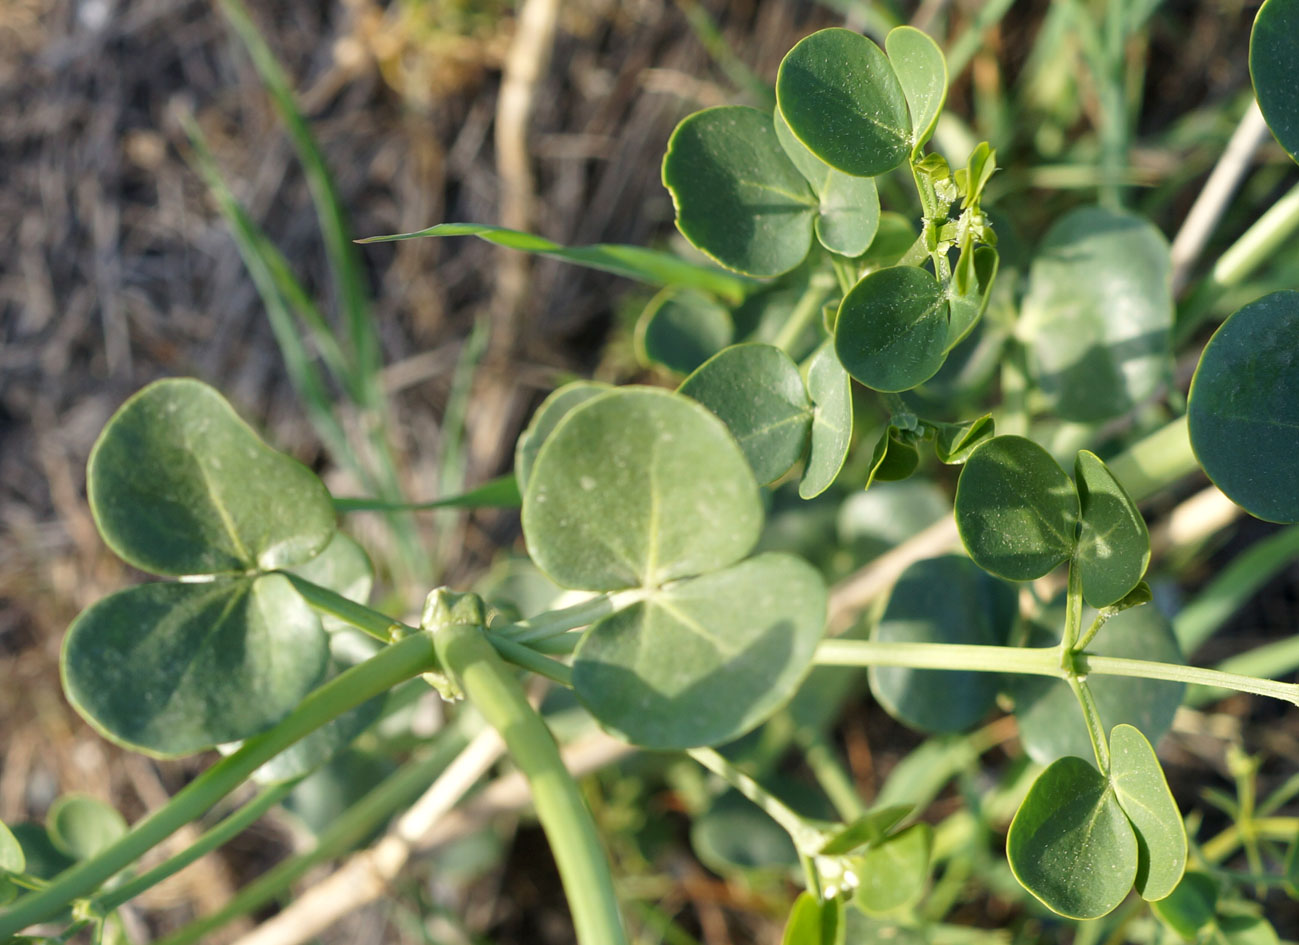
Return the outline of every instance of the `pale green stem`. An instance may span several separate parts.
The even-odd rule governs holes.
[[[803,750],[804,758],[814,777],[842,819],[848,823],[863,816],[869,811],[858,794],[856,786],[847,772],[843,768],[833,747],[823,734],[813,729],[804,729],[795,735]]]
[[[1299,685],[1263,679],[1210,669],[1150,661],[1092,655],[1081,653],[1076,655],[1076,666],[1080,673],[1155,679],[1209,686],[1273,698],[1299,706]]]
[[[1112,617],[1119,611],[1111,608],[1102,608],[1097,614],[1089,628],[1081,637],[1075,645],[1076,650],[1083,651],[1108,621]]]
[[[225,844],[259,819],[271,808],[289,794],[301,778],[266,787],[253,799],[200,836],[192,845],[140,876],[94,899],[96,911],[107,914],[183,869],[207,853]]]
[[[1082,610],[1083,603],[1081,570],[1076,561],[1071,561],[1068,570],[1065,624],[1060,647],[1065,668],[1070,668],[1069,660],[1073,652],[1079,648],[1079,636],[1081,632]]]
[[[835,275],[821,271],[812,274],[806,289],[778,334],[771,344],[793,355],[794,346],[820,315],[823,306],[837,285]]]
[[[1060,647],[1028,648],[931,643],[904,643],[856,640],[830,639],[819,643],[814,659],[815,665],[864,666],[890,666],[911,668],[1010,673],[1068,678],[1068,670],[1061,666],[1064,651]],[[1268,680],[1210,669],[1162,662],[1100,656],[1079,652],[1073,655],[1073,667],[1080,677],[1094,674],[1165,680],[1210,686],[1274,698],[1299,705],[1299,685]]]
[[[1111,472],[1124,486],[1135,502],[1143,501],[1161,489],[1200,468],[1191,447],[1186,419],[1183,415],[1133,444],[1109,463]]]
[[[636,592],[625,592],[618,594],[602,594],[571,606],[493,628],[492,633],[522,643],[530,644],[557,636],[574,629],[586,626],[635,602],[641,596]]]
[[[1089,687],[1077,676],[1071,673],[1067,677],[1067,681],[1081,709],[1083,718],[1096,759],[1098,768],[1103,775],[1109,776],[1111,762],[1107,736],[1100,718],[1099,712]]]
[[[775,797],[751,777],[741,771],[726,758],[711,748],[695,748],[688,751],[689,755],[700,764],[717,775],[760,808],[789,834],[797,850],[804,856],[814,856],[825,842],[820,832],[800,815]]]
[[[496,636],[494,633],[488,635],[488,639],[502,658],[517,666],[542,676],[568,688],[572,688],[572,670],[568,666],[540,653],[528,646],[513,640]]]
[[[344,672],[306,697],[293,712],[271,729],[246,740],[239,750],[218,762],[174,796],[169,803],[133,827],[127,834],[89,860],[82,861],[56,877],[45,890],[22,898],[0,913],[0,941],[35,923],[50,919],[74,900],[82,898],[186,824],[200,816],[250,776],[260,766],[314,730],[356,706],[406,680],[438,667],[429,637],[420,633],[387,647],[369,659]]]
[[[307,603],[314,609],[337,618],[387,644],[394,638],[394,631],[416,632],[413,628],[369,607],[346,598],[332,590],[313,583],[288,571],[277,572],[285,576]]]
[[[564,764],[549,728],[527,699],[512,670],[506,666],[479,625],[449,621],[433,628],[435,648],[445,670],[457,680],[471,703],[504,739],[511,758],[530,785],[533,803],[552,850],[572,912],[578,942],[582,945],[625,945],[626,941],[609,866],[594,824],[577,785]]]
[[[1247,830],[1257,838],[1279,840],[1283,842],[1292,842],[1299,833],[1299,817],[1272,817],[1252,819],[1247,828],[1239,823],[1234,823],[1200,847],[1200,852],[1205,861],[1211,864],[1220,862],[1228,856],[1242,843],[1243,833]]]

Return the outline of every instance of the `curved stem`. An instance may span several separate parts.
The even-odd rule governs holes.
[[[633,603],[640,594],[634,592],[617,594],[603,594],[563,609],[551,611],[492,629],[493,636],[506,637],[518,642],[530,644],[555,637],[574,629],[588,625]]]
[[[183,869],[207,853],[223,845],[258,820],[272,807],[289,794],[302,778],[298,778],[267,787],[254,798],[203,834],[192,845],[145,873],[95,899],[94,903],[100,913],[107,914]]]
[[[1098,768],[1103,775],[1109,777],[1111,762],[1107,734],[1104,729],[1094,697],[1086,683],[1071,672],[1067,677],[1067,681],[1079,704],[1090,741],[1092,745]]]
[[[836,277],[829,273],[815,271],[810,278],[806,289],[799,299],[787,320],[772,343],[776,347],[792,354],[792,350],[809,326],[819,318],[822,307],[836,286]]]
[[[774,796],[755,780],[740,770],[722,755],[710,748],[695,748],[686,752],[697,762],[720,777],[740,793],[759,807],[789,834],[801,856],[812,856],[818,851],[824,839],[819,831],[798,814]]]
[[[627,941],[620,917],[609,866],[590,814],[545,722],[528,702],[512,670],[507,667],[479,625],[451,620],[433,627],[435,647],[446,671],[457,681],[473,705],[503,737],[511,757],[530,784],[534,805],[556,860],[573,915],[578,941],[584,945],[624,945]]]
[[[332,590],[316,584],[288,571],[279,571],[283,576],[288,579],[300,596],[314,609],[339,619],[381,641],[387,643],[394,639],[394,631],[401,630],[415,632],[413,628],[363,604],[351,600]]]
[[[83,861],[56,877],[44,891],[22,898],[0,914],[0,940],[59,913],[69,902],[85,896],[183,826],[203,814],[265,763],[306,735],[352,708],[408,679],[438,667],[435,654],[426,635],[420,634],[385,648],[370,659],[350,669],[311,693],[290,715],[268,731],[247,740],[237,752],[221,760],[175,795],[169,803],[136,825],[130,832],[89,860]]]

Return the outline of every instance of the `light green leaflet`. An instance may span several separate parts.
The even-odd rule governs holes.
[[[733,341],[735,329],[730,311],[711,296],[693,289],[669,287],[657,294],[646,307],[637,323],[636,342],[639,356],[646,363],[657,363],[681,374],[688,374]]]
[[[594,590],[648,587],[727,566],[743,558],[754,547],[762,522],[762,510],[752,470],[724,424],[705,408],[683,395],[657,389],[630,387],[603,393],[570,410],[544,442],[528,480],[522,511],[523,530],[531,558],[549,577],[564,586]]]
[[[845,827],[826,842],[819,852],[823,855],[835,856],[847,853],[869,844],[878,844],[885,840],[889,831],[909,815],[914,808],[913,804],[900,804],[875,808]]]
[[[901,481],[907,478],[918,468],[919,454],[910,431],[903,431],[889,424],[881,434],[874,447],[866,480],[862,488],[869,489],[877,482]]]
[[[853,421],[853,409],[850,377],[839,362],[831,341],[826,341],[812,358],[807,372],[807,389],[814,406],[809,455],[799,486],[799,496],[804,499],[811,499],[825,491],[837,478],[846,460],[851,440]]]
[[[923,32],[910,26],[901,26],[890,31],[885,40],[885,49],[904,93],[911,115],[913,140],[912,157],[917,156],[934,131],[946,99],[948,78],[946,62],[941,50],[932,38]]]
[[[26,869],[26,862],[22,847],[9,829],[4,823],[0,821],[0,872],[21,873]]]
[[[1147,900],[1159,900],[1170,894],[1181,880],[1187,861],[1187,839],[1181,816],[1167,784],[1163,771],[1149,742],[1139,730],[1129,725],[1122,724],[1114,727],[1110,737],[1111,765],[1110,779],[1119,803],[1130,822],[1138,842],[1138,865],[1135,882],[1138,893]]]
[[[780,945],[844,945],[846,930],[843,903],[837,899],[830,899],[823,902],[809,891],[804,891],[797,898],[788,917]]]
[[[928,823],[917,823],[871,847],[854,860],[854,869],[860,881],[853,897],[854,904],[867,914],[877,916],[896,912],[916,903],[925,891],[929,876],[929,862],[933,833]]]
[[[281,575],[218,578],[203,583],[153,583],[130,588],[98,601],[76,619],[65,637],[61,661],[64,689],[71,703],[103,734],[114,741],[157,756],[184,755],[248,737],[276,723],[295,707],[322,678],[328,658],[328,639],[318,619]]]
[[[85,794],[69,794],[59,797],[51,806],[46,817],[46,824],[50,839],[58,850],[75,860],[89,859],[127,833],[127,825],[120,812],[104,802]]]
[[[531,421],[517,442],[515,452],[515,474],[520,491],[525,491],[534,463],[543,443],[568,412],[596,396],[614,389],[610,385],[592,381],[576,381],[558,388],[545,398],[534,414]]]
[[[797,367],[785,352],[771,345],[749,343],[728,347],[709,360],[683,381],[678,391],[699,402],[724,422],[744,452],[759,483],[770,483],[784,475],[804,454],[813,423],[813,407]]]
[[[804,38],[787,53],[779,68],[776,85],[778,108],[797,138],[825,163],[852,176],[874,177],[899,166],[908,156],[912,143],[912,124],[902,86],[884,53],[872,41],[848,29],[825,29]]]
[[[912,266],[895,266],[870,273],[856,284],[843,299],[835,323],[835,349],[841,363],[854,378],[872,389],[887,392],[901,392],[915,387],[932,377],[942,366],[947,338],[949,307],[943,289],[928,271]]]
[[[1170,250],[1164,236],[1146,219],[1124,212],[1097,207],[1082,207],[1067,214],[1050,228],[1030,269],[1026,295],[1017,332],[1028,348],[1029,368],[1053,412],[1063,419],[1084,422],[1103,420],[1121,415],[1152,394],[1171,372],[1170,332],[1173,315]]]
[[[1222,324],[1205,348],[1191,385],[1188,407],[1188,425],[1192,447],[1209,477],[1226,495],[1255,516],[1273,522],[1299,523],[1299,354],[1299,291],[1284,291],[1265,296],[1239,309]]]
[[[1116,603],[1128,594],[1144,576],[1150,557],[1149,534],[1144,520],[1130,496],[1101,460],[1090,452],[1084,450],[1077,453],[1075,475],[1081,509],[1081,525],[1075,557],[1076,566],[1080,568],[1083,598],[1091,607],[1101,608]]]
[[[951,465],[963,464],[978,446],[995,436],[995,424],[990,413],[974,420],[957,423],[942,423],[932,424],[935,430],[934,445],[935,453],[940,462]]]
[[[774,114],[774,126],[779,142],[819,199],[818,213],[814,226],[817,238],[826,249],[841,255],[853,257],[862,255],[870,245],[879,227],[880,213],[878,193],[874,179],[846,174],[829,166],[809,150],[794,134],[777,108]]]
[[[1073,553],[1080,504],[1073,483],[1046,450],[1032,441],[1018,436],[996,436],[977,448],[968,459],[959,478],[955,504],[955,516],[960,536],[971,557],[987,571],[1010,580],[1025,581],[1043,576]]]
[[[698,112],[683,119],[671,136],[662,166],[663,181],[674,201],[678,230],[697,248],[727,268],[752,276],[776,276],[794,268],[805,259],[811,245],[819,201],[779,144],[769,114],[744,106],[724,106]]]
[[[554,258],[654,285],[688,287],[711,293],[732,303],[739,303],[753,287],[753,283],[730,273],[683,259],[673,254],[637,246],[612,244],[566,247],[536,235],[493,225],[452,222],[435,225],[417,232],[371,237],[357,242],[370,243],[436,237],[471,235],[500,246]]]
[[[88,492],[94,519],[106,543],[127,563],[160,575],[192,575],[267,570],[302,563],[321,551],[335,532],[335,515],[329,494],[316,476],[302,464],[267,447],[215,390],[195,380],[175,379],[153,383],[129,399],[108,423],[92,450],[88,467]]]
[[[1214,921],[1218,894],[1216,881],[1207,873],[1187,871],[1170,895],[1152,903],[1152,911],[1181,937],[1187,940],[1194,940],[1200,930]]]
[[[1260,110],[1278,142],[1292,157],[1299,161],[1299,103],[1294,92],[1299,86],[1299,3],[1294,0],[1266,0],[1257,13],[1250,39],[1249,66]]]
[[[769,552],[717,572],[669,585],[648,595],[645,600],[598,622],[580,643],[574,659],[573,684],[580,700],[604,726],[637,745],[657,749],[681,749],[730,741],[761,723],[792,697],[808,670],[825,623],[826,591],[820,575],[800,558]]]
[[[897,581],[883,613],[872,632],[872,640],[887,642],[1005,645],[1016,617],[1017,593],[1012,586],[993,578],[964,556],[952,555],[922,560],[910,566]],[[869,671],[870,689],[889,714],[912,727],[927,732],[961,731],[980,722],[993,707],[1001,680],[997,674],[982,672],[944,671],[872,666]]]
[[[966,292],[960,293],[955,279],[949,289],[949,309],[950,313],[947,336],[944,348],[946,354],[967,338],[981,319],[989,303],[999,268],[1000,259],[997,250],[987,246],[980,246],[968,251],[970,282]],[[958,268],[958,275],[964,270]]]

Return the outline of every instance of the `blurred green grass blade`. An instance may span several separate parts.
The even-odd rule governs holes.
[[[521,496],[514,474],[507,474],[466,492],[431,501],[410,503],[394,503],[379,499],[335,497],[334,506],[339,513],[400,510],[405,511],[415,511],[451,508],[475,509],[480,508],[518,508],[521,504]]]
[[[984,43],[984,33],[1000,22],[1015,0],[989,0],[979,7],[972,20],[951,44],[946,52],[949,76],[956,79]]]
[[[749,94],[758,106],[769,112],[776,103],[774,88],[758,76],[737,53],[725,37],[708,11],[696,0],[677,0],[676,4],[682,12],[696,37],[712,59],[736,89]]]
[[[487,350],[491,331],[491,322],[484,318],[475,322],[462,347],[456,363],[441,424],[439,488],[443,495],[458,493],[464,488],[468,460],[465,441],[466,421],[475,376],[479,365]],[[462,518],[450,505],[435,517],[435,545],[433,558],[439,570],[438,578],[453,564],[457,548],[453,537]]]
[[[221,7],[235,32],[245,47],[285,126],[304,170],[316,209],[354,360],[348,385],[349,393],[362,406],[373,408],[381,404],[381,393],[378,376],[381,365],[378,341],[371,318],[360,259],[349,237],[346,216],[321,153],[295,101],[294,94],[282,69],[240,0],[220,0]]]
[[[420,238],[471,235],[500,246],[543,255],[655,285],[669,285],[691,287],[710,292],[731,303],[738,303],[759,284],[755,281],[705,265],[694,263],[670,253],[636,246],[606,244],[566,247],[536,235],[493,225],[453,222],[440,224],[415,232],[370,237],[356,241],[363,244]]]
[[[294,282],[282,258],[251,219],[228,186],[216,165],[202,132],[190,118],[184,123],[194,152],[195,164],[229,227],[240,254],[262,300],[272,332],[280,349],[289,379],[300,399],[317,434],[332,453],[365,479],[332,408],[332,401],[324,381],[303,343],[281,289],[282,280],[276,277],[277,263],[283,267],[282,275]]]
[[[1299,557],[1299,525],[1285,528],[1254,544],[1240,554],[1189,603],[1173,619],[1174,631],[1183,652],[1189,656],[1215,632],[1271,579]]]

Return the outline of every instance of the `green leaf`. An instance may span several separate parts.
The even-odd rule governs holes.
[[[825,491],[837,478],[846,460],[851,441],[853,422],[853,408],[850,377],[839,362],[831,341],[826,341],[812,358],[807,371],[807,390],[814,405],[809,454],[799,486],[799,496],[804,499],[811,499]]]
[[[1299,87],[1299,5],[1292,0],[1267,0],[1258,11],[1250,37],[1249,66],[1256,96],[1262,114],[1277,140],[1293,159],[1299,160],[1299,104],[1296,100],[1295,89]]]
[[[1182,877],[1180,882],[1167,897],[1151,903],[1152,911],[1177,934],[1187,940],[1194,940],[1201,929],[1206,927],[1214,920],[1218,895],[1217,884],[1211,876],[1205,873],[1188,871]]]
[[[804,454],[812,428],[813,407],[797,367],[784,351],[771,345],[747,343],[728,347],[709,360],[683,381],[678,391],[699,402],[724,422],[742,449],[760,483],[772,482],[784,475]]]
[[[115,808],[92,796],[81,794],[69,794],[58,797],[47,812],[46,824],[51,842],[61,852],[77,861],[90,859],[124,835],[128,828],[124,818]]]
[[[965,556],[951,555],[919,561],[905,570],[892,591],[887,606],[872,632],[872,639],[881,642],[1005,645],[1016,618],[1018,593],[1012,586],[991,577]],[[888,713],[911,727],[928,732],[960,731],[979,723],[993,707],[1001,681],[994,673],[873,666],[868,670],[872,692]]]
[[[711,266],[694,263],[670,253],[632,245],[600,244],[568,248],[537,235],[492,225],[449,221],[415,232],[372,237],[356,241],[360,243],[384,242],[429,237],[474,236],[496,245],[558,259],[653,285],[691,288],[710,293],[733,303],[740,303],[755,285],[750,281]]]
[[[890,830],[908,816],[915,807],[911,804],[901,804],[875,808],[845,827],[824,844],[819,853],[826,856],[836,856],[848,853],[868,844],[878,844],[886,838]]]
[[[46,828],[41,824],[34,822],[16,823],[12,829],[13,835],[20,845],[26,860],[26,874],[41,879],[50,879],[72,866],[76,862],[53,844]]]
[[[692,820],[690,828],[691,845],[702,862],[709,868],[723,875],[733,871],[769,871],[784,875],[798,868],[798,854],[788,834],[757,806],[732,788],[718,796],[706,811]]]
[[[1138,846],[1138,866],[1135,881],[1137,892],[1146,900],[1160,900],[1172,893],[1182,878],[1187,862],[1187,839],[1183,821],[1152,746],[1142,733],[1130,724],[1115,725],[1110,737],[1111,764],[1110,781],[1118,801],[1132,826]]]
[[[1030,440],[1016,436],[997,436],[975,449],[960,472],[955,502],[955,516],[960,536],[971,557],[985,570],[1010,580],[1027,581],[1043,576],[1072,555],[1080,504],[1073,483],[1046,450]]]
[[[306,563],[287,570],[313,583],[331,590],[352,601],[362,604],[368,603],[374,582],[373,568],[368,555],[358,543],[340,530],[321,553]],[[324,629],[331,633],[351,628],[350,624],[330,614],[323,614],[320,618]]]
[[[1150,559],[1150,545],[1147,527],[1134,501],[1105,464],[1093,453],[1081,449],[1076,456],[1075,479],[1081,508],[1080,527],[1074,562],[1080,568],[1084,601],[1092,607],[1102,608],[1120,601],[1142,580]]]
[[[929,863],[933,831],[928,823],[917,823],[869,848],[855,860],[854,869],[861,881],[853,896],[853,903],[868,915],[878,916],[898,911],[916,903],[924,892],[929,876]]]
[[[916,156],[933,132],[946,99],[948,78],[946,62],[941,49],[926,33],[909,26],[900,26],[890,31],[885,40],[885,49],[905,96],[911,114],[913,142],[912,154]]]
[[[895,266],[899,261],[914,245],[918,235],[911,219],[893,211],[881,211],[879,228],[869,248],[857,261],[861,269],[874,269]]]
[[[873,177],[890,171],[906,160],[912,144],[912,126],[903,89],[888,59],[874,42],[847,29],[831,28],[806,36],[787,53],[779,68],[776,85],[778,107],[794,134],[823,162],[850,175]]]
[[[283,808],[317,840],[328,833],[362,799],[393,773],[397,766],[387,755],[372,754],[350,749],[340,753],[293,788],[282,804]],[[382,828],[382,822],[359,841],[367,845]]]
[[[1263,917],[1245,914],[1221,916],[1215,921],[1211,932],[1205,940],[1203,945],[1279,945],[1280,940],[1273,926]]]
[[[840,255],[855,257],[864,253],[871,244],[879,227],[880,211],[877,187],[873,178],[849,175],[830,167],[814,154],[795,136],[778,109],[774,112],[774,126],[779,142],[820,201],[814,226],[817,239],[827,249]]]
[[[304,698],[322,677],[328,657],[328,639],[318,619],[281,574],[219,579],[201,583],[153,583],[130,588],[96,602],[74,621],[64,641],[61,663],[64,688],[70,703],[103,735],[121,744],[158,756],[185,755],[250,736],[278,722]]]
[[[573,685],[581,701],[602,724],[634,744],[657,749],[678,749],[723,743],[751,730],[787,702],[803,680],[824,628],[827,592],[819,574],[801,559],[778,553],[760,555],[727,569],[668,586],[648,595],[645,600],[598,622],[578,645],[573,668]]]
[[[950,317],[944,350],[948,353],[967,338],[981,319],[990,301],[999,267],[999,255],[996,249],[986,246],[980,246],[969,252],[973,279],[966,292],[959,292],[955,279],[949,289],[949,303]]]
[[[805,259],[811,246],[818,202],[806,181],[781,148],[769,115],[747,106],[724,106],[699,111],[681,121],[669,140],[662,168],[662,180],[675,202],[677,227],[690,243],[722,265],[747,275],[767,277],[790,271]]]
[[[513,474],[504,474],[467,491],[436,499],[419,502],[391,501],[382,499],[335,497],[333,501],[336,510],[341,513],[369,511],[417,511],[450,508],[474,509],[489,508],[516,509],[521,505],[521,497],[517,480]]]
[[[331,720],[302,738],[256,770],[251,778],[259,784],[269,784],[296,779],[308,774],[323,765],[345,748],[378,719],[384,708],[386,694],[373,698]],[[377,641],[356,631],[346,630],[330,635],[330,660],[321,684],[329,681],[345,671],[374,655],[382,647]]]
[[[529,555],[545,573],[562,586],[596,590],[648,587],[727,566],[746,556],[756,543],[763,517],[757,486],[747,460],[723,423],[705,408],[683,395],[652,388],[625,387],[600,395],[575,408],[558,425],[542,447],[529,480],[521,517]]]
[[[909,477],[917,468],[919,461],[919,455],[910,433],[890,425],[885,428],[874,448],[866,481],[863,488],[868,490],[876,482],[900,481]]]
[[[87,492],[99,531],[110,548],[131,565],[160,575],[191,575],[267,570],[302,563],[323,550],[335,531],[335,515],[330,496],[317,477],[302,464],[269,448],[215,390],[193,379],[170,379],[153,383],[129,399],[109,421],[90,454]]]
[[[1093,750],[1073,693],[1064,681],[1043,677],[1019,677],[1011,687],[1020,737],[1027,754],[1043,765],[1065,755],[1089,755]],[[1092,674],[1087,680],[1105,731],[1122,722],[1137,727],[1152,742],[1157,742],[1170,728],[1185,691],[1183,683]],[[1111,618],[1100,635],[1088,646],[1089,654],[1178,663],[1184,662],[1169,623],[1155,607],[1140,607],[1124,611]],[[1059,630],[1039,629],[1030,642],[1033,646],[1059,644]]]
[[[1136,838],[1110,784],[1095,768],[1079,757],[1063,757],[1049,766],[1035,781],[1016,814],[1007,837],[1007,855],[1012,871],[1020,884],[1050,909],[1069,918],[1088,919],[1104,916],[1119,905],[1131,889],[1137,872],[1138,854]]]
[[[1031,267],[1018,332],[1028,347],[1029,368],[1053,412],[1063,419],[1084,422],[1103,420],[1122,415],[1155,391],[1171,372],[1170,332],[1173,318],[1170,251],[1164,236],[1147,220],[1129,213],[1096,207],[1080,207],[1051,226]]]
[[[1230,498],[1256,517],[1273,522],[1299,523],[1299,465],[1294,461],[1299,445],[1299,321],[1299,291],[1287,291],[1270,294],[1239,309],[1223,323],[1205,347],[1191,384],[1188,407],[1188,424],[1192,448],[1210,479]]]
[[[845,936],[843,907],[840,901],[832,898],[823,902],[809,891],[804,891],[796,898],[782,936],[781,945],[842,945]]]
[[[948,303],[941,286],[927,271],[913,266],[895,266],[870,273],[858,282],[843,299],[835,323],[835,345],[839,360],[854,378],[875,390],[890,392],[909,390],[933,376],[943,364],[948,327]]]
[[[955,423],[934,423],[935,433],[934,445],[936,455],[940,462],[950,465],[964,464],[975,449],[995,436],[995,424],[990,413],[974,420]]]
[[[536,459],[545,441],[571,410],[591,399],[613,389],[611,385],[590,381],[576,381],[558,388],[545,398],[534,414],[531,421],[517,442],[515,452],[515,474],[520,491],[525,491]]]
[[[734,340],[734,327],[731,312],[710,295],[693,289],[669,287],[656,295],[648,304],[637,323],[636,342],[638,353],[644,362],[661,364],[678,373],[688,374]]]
[[[0,872],[21,873],[26,870],[26,860],[21,846],[10,830],[4,823],[0,821]]]

